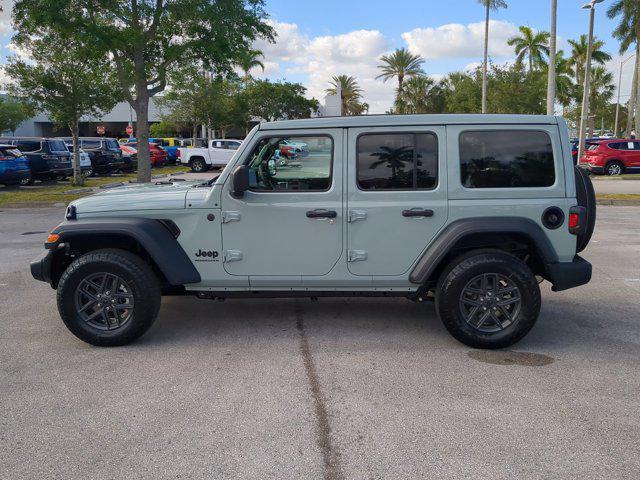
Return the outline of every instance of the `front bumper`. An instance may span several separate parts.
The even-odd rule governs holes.
[[[592,265],[577,254],[571,262],[560,262],[546,265],[547,269],[545,278],[551,282],[553,291],[560,291],[586,284],[590,281],[592,274]]]
[[[54,251],[47,250],[38,257],[38,258],[31,262],[30,267],[31,273],[34,279],[48,283],[51,283],[51,274],[52,268]]]

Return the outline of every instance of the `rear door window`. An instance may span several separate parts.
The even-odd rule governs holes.
[[[68,152],[67,146],[65,144],[62,140],[47,140],[47,144],[51,152]]]
[[[553,150],[550,135],[544,131],[524,130],[479,130],[461,132],[459,139],[461,182],[465,188],[516,188],[549,187],[555,183],[555,170]]]
[[[112,139],[108,139],[110,140],[105,140],[105,144],[107,149],[112,150],[120,150],[120,147],[117,141]]]
[[[376,133],[360,135],[357,141],[357,177],[358,187],[363,190],[389,190],[432,189],[437,186],[438,143],[436,135],[432,133]]]
[[[35,152],[40,150],[41,148],[41,143],[37,141],[18,141],[17,140],[16,145],[20,151],[25,152]]]

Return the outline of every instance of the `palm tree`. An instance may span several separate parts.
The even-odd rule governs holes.
[[[582,76],[584,73],[588,48],[588,42],[587,35],[583,33],[578,41],[574,40],[569,40],[568,43],[572,46],[571,63],[575,70],[575,78],[578,85],[582,85]],[[594,37],[592,45],[592,63],[603,64],[611,59],[611,55],[602,50],[604,46],[604,42]]]
[[[403,105],[403,113],[413,114],[422,113],[429,113],[432,109],[429,94],[435,83],[434,80],[427,76],[411,77],[405,82],[402,94],[398,96],[399,103]]]
[[[636,0],[617,0],[608,8],[607,13],[608,17],[612,19],[619,16],[621,17],[618,25],[611,35],[620,41],[620,54],[626,53],[631,45],[635,44],[636,58],[632,89],[632,93],[628,105],[627,136],[630,133],[635,109],[636,132],[640,132],[640,108],[637,108],[639,99],[640,67],[640,3]]]
[[[560,104],[563,108],[563,115],[566,108],[571,104],[572,100],[576,95],[576,86],[573,81],[573,71],[570,59],[564,57],[564,50],[560,50],[556,53],[555,66],[555,72],[556,94],[555,96]]]
[[[424,75],[422,68],[424,60],[421,56],[410,53],[406,48],[398,49],[390,55],[385,55],[380,58],[382,64],[377,67],[383,72],[375,78],[382,78],[384,82],[397,76],[398,86],[396,98],[396,107],[399,113],[404,113],[401,100],[405,78],[410,77],[420,76]]]
[[[594,117],[596,113],[602,114],[608,105],[615,92],[615,87],[613,74],[600,65],[592,69],[589,95],[590,99],[591,111],[594,112],[594,116],[589,118],[588,127],[589,125],[589,137],[593,137],[594,125]]]
[[[338,89],[340,89],[342,97],[341,100],[341,115],[360,115],[368,111],[369,105],[361,101],[362,99],[362,90],[359,86],[356,78],[352,76],[342,75],[332,76],[331,86],[325,92],[331,95],[338,95]]]
[[[509,46],[513,46],[517,56],[516,60],[521,63],[528,57],[529,72],[533,71],[533,67],[546,64],[544,56],[549,56],[549,41],[550,33],[543,31],[535,32],[530,27],[524,26],[519,26],[520,35],[510,38],[507,42]]]
[[[251,78],[250,71],[256,67],[260,67],[264,72],[265,68],[263,62],[259,59],[264,57],[263,53],[259,50],[251,49],[247,49],[242,52],[238,58],[237,65],[241,68],[244,73],[243,79],[246,86],[249,82]]]
[[[488,53],[489,26],[490,10],[496,10],[500,8],[507,8],[507,3],[503,0],[477,0],[480,4],[484,5],[486,10],[485,15],[485,27],[484,50],[484,58],[482,68],[482,113],[486,113],[487,108],[487,75]]]

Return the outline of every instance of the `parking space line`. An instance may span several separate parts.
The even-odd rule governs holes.
[[[316,442],[322,453],[324,466],[324,480],[342,480],[344,477],[339,460],[339,454],[336,448],[332,443],[331,434],[331,427],[329,421],[329,416],[324,397],[322,393],[317,371],[311,351],[309,341],[305,331],[303,314],[300,302],[297,299],[294,304],[294,308],[296,321],[296,326],[299,333],[300,343],[299,347],[302,356],[306,374],[310,387],[314,409],[314,413],[316,420]]]

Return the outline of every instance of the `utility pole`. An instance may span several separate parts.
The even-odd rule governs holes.
[[[553,115],[555,112],[556,84],[556,30],[557,8],[557,0],[551,0],[551,21],[550,46],[548,76],[547,105],[547,115]]]
[[[617,98],[615,118],[614,129],[614,136],[618,136],[619,116],[621,91],[622,72],[624,64],[629,60],[635,57],[635,53],[626,59],[622,60],[620,64],[619,75],[619,79],[617,89]]]
[[[590,80],[591,72],[591,62],[594,24],[595,14],[595,3],[600,3],[604,0],[591,0],[591,2],[584,5],[582,8],[590,10],[590,15],[587,56],[585,68],[585,72],[583,96],[580,121],[578,152],[578,162],[579,162],[583,154],[585,146],[585,134],[588,121],[589,109]]]

